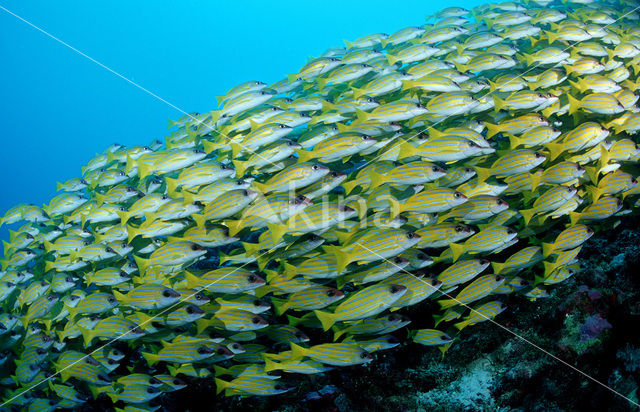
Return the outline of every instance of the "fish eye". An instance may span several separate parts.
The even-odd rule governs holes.
[[[318,170],[319,168],[319,166],[314,164],[312,167],[313,170]]]
[[[257,299],[253,301],[253,305],[257,307],[261,306],[262,304],[263,303],[259,300]]]
[[[250,283],[254,283],[255,282],[258,280],[257,276],[256,276],[252,274],[247,277],[247,278]]]
[[[439,167],[434,165],[433,167],[432,165],[432,170],[433,172],[437,172],[441,169]]]
[[[336,293],[333,289],[326,291],[326,295],[329,297],[332,297],[336,295]]]
[[[155,393],[155,388],[153,387],[149,387],[146,389],[147,393],[151,394]]]
[[[216,353],[219,355],[224,355],[226,353],[224,349],[222,348],[218,348],[220,349],[217,349]]]
[[[535,156],[536,158],[540,158],[544,157],[543,155],[537,152],[536,151]]]
[[[298,195],[296,199],[299,202],[304,202],[306,200],[305,196],[301,195]]]
[[[203,294],[199,292],[194,295],[194,296],[196,300],[203,301],[207,299],[204,294]]]
[[[336,171],[332,172],[331,172],[330,176],[334,178],[338,177],[338,175],[339,177],[338,172],[334,172]]]
[[[195,244],[192,244],[190,248],[191,248],[191,250],[195,251],[199,250],[199,246]]]
[[[255,324],[259,324],[260,322],[260,318],[256,317],[253,317],[252,319],[252,323]]]
[[[203,346],[202,346],[198,348],[197,351],[199,354],[203,354],[207,353],[207,348]]]
[[[163,296],[167,298],[171,297],[171,292],[168,290],[164,290],[162,293]]]
[[[193,307],[189,306],[186,308],[186,312],[189,314],[193,314],[194,312]]]
[[[107,298],[109,299],[107,299],[109,303],[115,303],[116,301],[115,297],[111,296],[109,297]]]
[[[364,135],[361,137],[363,141],[364,139],[365,141],[369,139],[370,137],[366,135]]]
[[[510,228],[508,228],[507,231],[508,234],[513,234],[517,232],[514,229]]]
[[[395,257],[393,262],[396,264],[400,264],[403,263],[403,258],[399,257]]]
[[[106,247],[105,250],[108,253],[115,253],[115,251],[110,247]]]
[[[460,225],[458,225],[455,227],[455,231],[458,232],[463,232],[465,229],[466,228]]]
[[[389,289],[389,291],[393,294],[397,293],[402,289],[397,285],[392,285]]]
[[[369,357],[369,354],[368,353],[363,351],[360,356],[363,359],[365,359]]]
[[[175,385],[180,385],[183,383],[180,380],[176,379],[175,379],[171,382]]]
[[[454,198],[458,199],[461,198],[462,194],[459,192],[455,192],[454,194]]]
[[[288,127],[284,124],[280,124],[279,127],[279,128],[283,129]]]

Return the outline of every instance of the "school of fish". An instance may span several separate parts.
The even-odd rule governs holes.
[[[361,37],[309,60],[299,71],[272,85],[248,80],[219,97],[216,111],[189,114],[169,123],[170,135],[147,146],[124,147],[115,143],[88,162],[80,176],[58,185],[59,192],[47,205],[19,204],[7,211],[0,224],[20,223],[5,242],[0,277],[0,411],[16,407],[34,412],[78,407],[96,397],[109,397],[121,411],[156,411],[162,394],[182,389],[198,379],[215,380],[218,393],[229,395],[274,395],[295,389],[302,376],[374,361],[377,352],[413,342],[447,350],[461,330],[500,315],[508,299],[539,299],[548,296],[548,288],[576,274],[580,249],[597,229],[611,227],[639,205],[638,164],[640,153],[635,137],[640,127],[637,88],[640,69],[640,30],[638,4],[628,0],[530,1],[487,4],[470,10],[453,6],[427,17],[427,24]],[[430,329],[415,329],[402,309],[434,300],[440,309],[422,314],[433,319]]]

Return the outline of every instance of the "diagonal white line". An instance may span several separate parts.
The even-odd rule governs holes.
[[[379,154],[370,160],[359,166],[354,171],[354,172],[363,168],[364,167],[380,158],[385,153],[396,148],[403,143],[416,136],[428,130],[432,129],[439,124],[454,116],[464,113],[466,111],[462,110],[448,116],[446,116],[442,119],[407,137],[397,137],[401,142],[388,149],[386,149],[384,153]],[[604,29],[614,24],[631,14],[640,9],[640,6],[639,6],[624,14],[614,21],[602,27]],[[529,68],[519,75],[520,77],[541,66],[541,63],[536,63],[535,65]],[[583,42],[592,39],[586,39],[571,44],[562,50],[562,52],[566,51]],[[500,90],[494,90],[486,93],[477,98],[479,99],[495,93]],[[510,79],[503,85],[510,85],[515,79]]]
[[[636,402],[600,381],[567,362],[512,330],[497,322],[493,319],[476,310],[467,304],[460,301],[447,293],[442,292],[443,295],[464,307],[470,309],[470,311],[482,317],[486,320],[506,331],[518,339],[528,344],[550,357],[577,372],[590,380],[603,387],[615,394],[623,398],[634,405],[640,407],[640,403]],[[401,271],[413,276],[433,289],[439,292],[439,289],[408,271],[402,267],[387,259],[378,253],[358,242],[354,242],[357,244],[386,262],[391,264],[396,267]]]
[[[192,115],[110,68],[44,30],[18,15],[0,5],[1,9],[22,21],[37,30],[74,51],[152,96],[195,120]],[[447,294],[442,294],[466,307],[520,339],[593,381],[637,406],[640,405],[596,379],[516,333]],[[1,404],[3,407],[13,400],[34,388],[58,375],[61,371],[67,369],[121,338],[134,330],[132,329],[101,346],[85,356],[38,383],[30,387]],[[140,324],[142,326],[192,297],[197,293],[225,278],[233,273],[233,271],[226,275],[173,304]],[[453,115],[448,116],[407,138],[399,138],[404,141],[436,126],[461,111]],[[639,9],[639,6],[621,16],[613,22],[602,27],[606,28]],[[361,244],[357,242],[356,243],[393,265],[397,265]],[[357,168],[358,170],[377,159],[379,155]],[[583,41],[579,41],[567,47],[563,51],[568,50]],[[523,75],[540,66],[538,64],[525,71]],[[482,98],[494,92],[490,91],[479,98]],[[239,144],[249,152],[261,156]],[[248,262],[235,269],[241,268],[249,264]],[[411,275],[403,267],[399,269]],[[419,278],[423,282],[433,288],[433,286]],[[270,252],[266,251],[259,256],[262,256]],[[230,138],[220,133],[225,139]],[[262,158],[268,162],[273,165],[269,160]],[[510,80],[505,84],[510,84]]]
[[[197,120],[193,115],[187,112],[170,102],[123,75],[111,68],[74,47],[15,13],[1,5],[0,4],[0,9],[15,17],[31,27],[35,29],[54,40],[84,57],[132,85],[164,103],[185,115],[189,117],[193,120]],[[276,167],[276,164],[267,159],[260,154],[248,148],[241,143],[237,144],[247,152],[257,156],[271,165]],[[215,129],[221,137],[229,141],[232,139],[219,130]]]
[[[135,328],[132,328],[119,335],[93,350],[89,353],[77,360],[57,371],[53,374],[30,386],[23,391],[4,401],[0,404],[0,408],[10,404],[14,400],[28,392],[36,388],[40,385],[49,381],[59,375],[64,371],[83,361],[95,353],[101,350],[115,342],[121,340],[122,338],[135,330]],[[230,272],[224,275],[212,282],[199,288],[194,288],[195,292],[187,296],[180,299],[156,314],[155,314],[139,324],[135,327],[142,327],[180,305],[200,292],[215,284],[231,275],[237,271],[252,263],[253,262],[247,262],[235,268]],[[270,249],[256,257],[256,259],[270,253]]]

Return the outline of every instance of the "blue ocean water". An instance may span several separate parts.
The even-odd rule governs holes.
[[[215,97],[242,81],[254,79],[270,83],[296,71],[311,57],[331,47],[344,45],[343,41],[375,32],[391,33],[406,26],[424,24],[426,15],[451,5],[470,8],[484,2],[467,0],[454,3],[442,0],[364,1],[241,1],[237,2],[187,1],[91,1],[35,1],[3,0],[0,5],[186,112],[213,110],[216,105]],[[18,202],[45,203],[55,194],[56,183],[80,175],[80,167],[114,141],[126,145],[146,144],[167,134],[167,119],[183,116],[179,111],[25,23],[5,10],[0,9],[0,53],[4,63],[0,65],[2,144],[0,152],[0,173],[4,177],[0,198],[0,214]],[[0,238],[7,239],[7,225],[0,228]]]

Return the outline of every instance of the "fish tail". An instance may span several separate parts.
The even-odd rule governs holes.
[[[347,252],[342,251],[339,246],[326,245],[328,246],[323,246],[323,249],[328,253],[332,253],[336,256],[337,262],[337,270],[338,274],[342,273],[344,270],[352,260],[350,256]]]
[[[479,167],[480,166],[475,166],[474,169],[476,170],[477,178],[477,182],[480,183],[485,182],[491,175],[491,169]]]
[[[241,145],[237,143],[233,142],[229,144],[232,150],[232,155],[235,159],[242,150],[243,149]]]
[[[601,196],[603,192],[604,191],[600,188],[595,186],[588,185],[585,189],[590,196],[591,198],[591,202],[593,203],[597,201]]]
[[[225,223],[229,230],[229,236],[233,236],[237,234],[242,228],[243,221],[241,220],[226,220]]]
[[[600,158],[598,162],[598,170],[602,170],[608,163],[610,159],[610,154],[609,152],[604,145],[600,145]],[[618,133],[620,132],[615,132]]]
[[[88,347],[95,336],[95,332],[92,330],[87,329],[79,326],[80,331],[83,337],[84,345],[85,348]]]
[[[116,211],[120,219],[121,224],[124,226],[127,222],[130,216],[128,211],[118,211],[120,210]]]
[[[247,171],[249,161],[234,160],[233,159],[232,162],[236,170],[236,177],[240,178],[244,176],[246,169]]]
[[[144,179],[144,178],[152,173],[153,169],[151,164],[142,163],[138,163],[138,173],[139,179]]]
[[[332,313],[318,310],[314,310],[314,313],[323,326],[324,331],[328,331],[334,325],[336,316]]]
[[[187,204],[194,203],[195,201],[195,194],[192,193],[184,190],[181,192],[184,199],[183,202],[183,204]]]
[[[554,263],[546,261],[544,263],[543,261],[544,269],[544,276],[546,277],[553,272],[556,268],[556,267],[555,263]]]
[[[134,255],[134,259],[137,265],[140,274],[144,274],[149,266],[150,262],[150,259],[145,259],[141,257],[137,256]]]
[[[204,215],[202,214],[193,214],[192,217],[196,223],[196,226],[201,229],[204,229],[206,225],[206,220]]]
[[[578,112],[579,109],[581,104],[579,100],[574,97],[570,94],[566,94],[569,101],[569,115],[572,115]]]
[[[267,358],[264,358],[265,364],[264,371],[267,372],[268,372],[280,369],[279,368],[279,363]]]
[[[224,381],[218,378],[215,378],[216,390],[216,395],[218,395],[224,390],[228,389],[230,386],[230,382]]]
[[[318,91],[320,91],[323,89],[324,89],[328,82],[328,80],[324,78],[316,78],[316,82],[318,86]]]
[[[341,329],[336,326],[334,326],[331,328],[334,333],[334,337],[333,341],[336,342],[340,337],[346,333],[346,328]]]
[[[577,212],[571,212],[569,213],[571,224],[574,225],[579,222],[580,218],[581,218],[582,214]]]
[[[273,297],[271,299],[271,303],[273,304],[276,315],[279,316],[283,315],[287,310],[288,308],[287,300],[285,299],[281,299]]]
[[[466,321],[460,321],[462,322],[455,323],[453,326],[457,328],[460,331],[467,326],[468,326],[468,322]]]
[[[277,244],[282,237],[287,233],[288,227],[286,224],[277,224],[269,222],[267,224],[271,235],[272,243]]]
[[[493,262],[491,262],[492,267],[495,274],[498,274],[502,272],[505,266],[505,263]]]
[[[200,284],[200,278],[199,278],[193,274],[187,271],[184,272],[184,273],[188,288],[197,288]]]
[[[445,136],[446,134],[445,132],[435,129],[437,128],[431,127],[430,127],[428,131],[429,137],[433,139],[439,138]]]
[[[356,113],[357,117],[355,121],[353,121],[352,125],[359,125],[365,122],[366,122],[370,115],[369,113],[364,111],[357,108],[356,109]]]
[[[298,268],[295,266],[287,262],[283,262],[283,275],[284,273],[286,279],[290,279],[296,276],[298,272]],[[276,271],[275,274],[279,275]]]
[[[202,143],[205,153],[209,154],[210,153],[216,150],[219,146],[217,143],[212,142],[208,140],[202,139]]]
[[[521,214],[525,223],[525,225],[528,225],[530,221],[535,214],[536,213],[535,209],[531,208],[533,209],[528,209],[520,210],[520,214]]]
[[[564,145],[559,143],[548,143],[544,145],[549,151],[550,160],[555,160],[559,155],[563,153],[564,149]]]
[[[554,43],[557,39],[557,33],[552,32],[548,31],[544,31],[544,35],[545,34],[547,38],[548,44],[550,44]]]
[[[512,150],[518,147],[521,143],[520,139],[516,136],[510,133],[503,133],[508,137],[510,144],[510,150]]]
[[[173,197],[177,197],[176,194],[178,186],[178,180],[173,178],[165,177],[165,181],[167,188],[167,192]]]
[[[309,350],[293,342],[290,342],[291,348],[291,359],[297,359],[305,356],[308,354]]]
[[[407,158],[410,157],[414,156],[418,154],[418,151],[416,147],[415,147],[410,143],[406,141],[404,141],[404,142],[400,144],[399,153],[399,159]]]
[[[127,229],[128,238],[128,242],[131,243],[134,238],[138,235],[139,231],[140,228],[136,228],[131,225],[126,225]]]
[[[543,257],[546,258],[549,256],[554,252],[555,248],[555,244],[551,243],[542,243],[542,245]]]
[[[441,309],[447,309],[456,305],[457,303],[458,302],[454,299],[449,299],[445,300],[441,300],[437,302],[441,305]]]
[[[296,149],[296,153],[300,162],[305,162],[311,159],[314,155],[313,151],[309,151],[300,149]]]
[[[353,191],[358,184],[357,182],[352,180],[353,181],[343,181],[341,184],[341,186],[345,189],[345,193],[348,195],[351,191]]]
[[[414,80],[406,80],[402,81],[402,89],[400,90],[405,91],[414,88],[416,83]],[[354,94],[355,96],[355,93]]]
[[[158,356],[158,355],[152,353],[146,352],[142,352],[142,355],[145,359],[149,365],[149,366],[153,366],[154,365],[159,361]]]
[[[496,113],[505,108],[505,101],[494,95],[493,97],[494,101],[494,109]]]
[[[374,189],[381,185],[385,183],[387,179],[386,176],[383,175],[377,172],[372,170],[370,173],[370,177],[371,183],[369,188]]]
[[[488,123],[490,122],[485,122],[485,126],[487,129],[487,139],[488,139],[500,132],[500,126],[496,124]]]
[[[585,166],[585,171],[592,183],[597,184],[598,182],[598,178],[600,169],[597,167],[589,166]]]
[[[211,323],[209,319],[201,318],[195,321],[197,329],[197,333],[199,334],[201,333],[209,327],[210,323]]]
[[[465,251],[465,246],[461,244],[451,243],[449,243],[449,247],[451,248],[453,257],[453,262],[457,261],[459,257],[463,255]]]
[[[126,158],[125,173],[128,174],[137,167],[137,164],[135,160],[128,155],[127,156]]]

